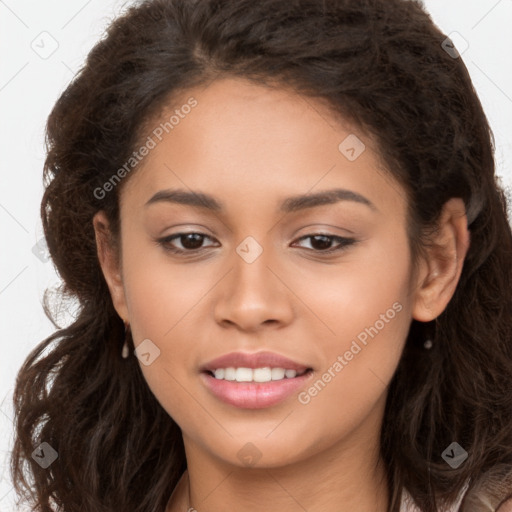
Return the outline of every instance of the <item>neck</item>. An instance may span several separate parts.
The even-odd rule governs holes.
[[[353,442],[348,444],[333,446],[308,458],[285,466],[265,468],[251,468],[229,465],[222,461],[206,455],[195,447],[191,449],[190,442],[187,457],[189,469],[185,472],[169,504],[168,512],[219,512],[227,510],[243,510],[249,512],[265,510],[269,512],[296,511],[321,512],[384,512],[388,511],[389,491],[384,464],[379,456],[378,443],[369,444]]]

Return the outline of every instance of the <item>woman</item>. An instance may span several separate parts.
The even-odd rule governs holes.
[[[40,208],[50,254],[64,281],[63,293],[78,299],[81,307],[74,323],[47,338],[30,354],[19,373],[14,398],[18,425],[11,466],[18,492],[29,491],[38,510],[135,511],[306,510],[310,511],[507,510],[512,494],[512,236],[504,193],[496,182],[491,131],[460,56],[417,2],[398,0],[213,1],[155,0],[143,2],[112,23],[105,38],[93,48],[82,71],[59,99],[48,120],[48,154],[45,165],[46,191]],[[23,470],[26,464],[34,482],[30,484]]]

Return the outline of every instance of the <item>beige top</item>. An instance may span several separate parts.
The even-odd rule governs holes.
[[[405,488],[402,493],[401,501],[400,512],[422,512],[418,507],[412,497]],[[457,512],[467,489],[468,484],[462,489],[457,500],[449,510],[443,512]]]
[[[456,501],[449,510],[444,510],[441,512],[458,512],[463,499],[466,498],[464,501],[462,512],[512,512],[512,499],[509,499],[502,504],[504,488],[500,488],[500,492],[494,494],[487,489],[477,489],[481,492],[473,492],[469,495],[465,496],[468,488],[469,482],[467,482]],[[403,491],[400,512],[422,512],[417,506],[409,493],[405,490]]]

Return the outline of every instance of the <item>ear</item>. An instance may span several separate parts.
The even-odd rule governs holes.
[[[464,262],[470,243],[470,234],[467,227],[467,218],[463,201],[458,198],[451,198],[444,206],[440,217],[437,232],[433,235],[432,246],[426,247],[426,257],[422,259],[416,283],[415,298],[412,313],[413,318],[422,322],[427,322],[435,319],[443,312],[453,295],[460,278]]]
[[[118,252],[112,242],[112,238],[108,220],[104,211],[99,211],[93,218],[93,225],[95,232],[98,258],[100,263],[101,268],[109,289],[114,307],[121,319],[126,322],[129,322],[128,308],[127,307]]]

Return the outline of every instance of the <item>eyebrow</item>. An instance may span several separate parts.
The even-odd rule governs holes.
[[[375,205],[365,197],[355,192],[345,189],[330,189],[312,194],[297,195],[286,198],[280,205],[280,212],[289,213],[309,208],[325,205],[334,204],[341,201],[350,201],[365,205],[374,211],[378,211]],[[146,202],[145,207],[156,203],[167,202],[195,207],[204,208],[208,210],[219,212],[224,211],[224,204],[212,196],[201,192],[191,192],[180,189],[166,189],[156,193]]]

